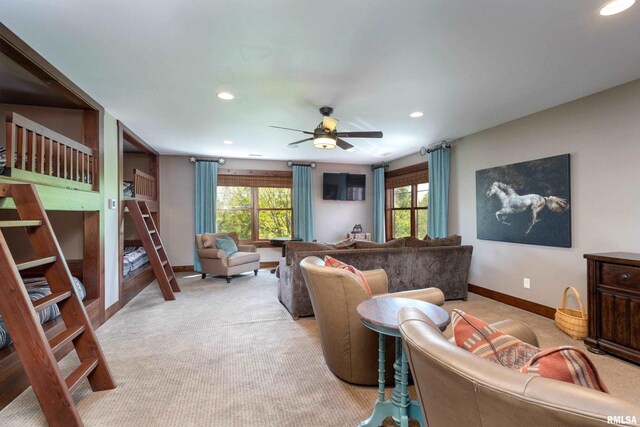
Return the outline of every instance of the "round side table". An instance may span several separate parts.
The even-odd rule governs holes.
[[[395,423],[401,427],[409,427],[409,419],[417,420],[421,426],[425,426],[419,401],[410,400],[408,390],[408,380],[409,368],[407,358],[403,348],[397,320],[400,309],[404,307],[413,307],[423,311],[443,332],[450,322],[450,315],[443,309],[433,304],[418,300],[403,298],[384,297],[370,299],[358,304],[357,311],[363,324],[368,328],[379,334],[379,346],[378,351],[379,357],[378,380],[379,386],[378,395],[371,416],[366,420],[361,422],[358,427],[380,427],[386,418],[392,417]],[[396,350],[394,367],[395,373],[395,385],[389,400],[385,395],[385,336],[396,337]]]

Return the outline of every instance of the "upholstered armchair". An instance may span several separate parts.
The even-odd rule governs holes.
[[[305,282],[308,289],[315,316],[318,323],[323,353],[327,365],[333,374],[347,382],[365,385],[376,385],[378,381],[378,334],[364,326],[361,322],[356,310],[358,304],[370,298],[399,297],[423,300],[441,306],[444,302],[444,295],[439,289],[429,288],[388,294],[388,282],[386,273],[383,269],[362,271],[372,292],[372,296],[365,290],[359,277],[349,271],[324,266],[324,260],[311,256],[302,260],[300,264]],[[393,358],[387,358],[386,372],[388,381],[393,382]],[[394,354],[395,339],[386,339],[387,354]]]
[[[238,237],[236,232],[229,233],[213,233],[195,234],[195,240],[198,254],[201,265],[202,278],[205,279],[207,274],[226,277],[227,283],[230,283],[232,276],[253,270],[256,276],[260,265],[260,255],[257,251],[256,247],[252,245],[243,245],[239,244]],[[222,236],[228,236],[237,244],[238,251],[228,256],[225,251],[216,247],[216,239]]]
[[[399,316],[400,329],[426,423],[431,427],[467,426],[471,427],[527,425],[534,426],[596,426],[607,425],[609,416],[633,417],[640,421],[640,407],[623,401],[603,392],[548,378],[528,375],[485,359],[463,349],[445,338],[436,325],[421,311],[409,307],[401,309]],[[509,321],[491,325],[497,329],[537,346],[536,334],[521,322]]]

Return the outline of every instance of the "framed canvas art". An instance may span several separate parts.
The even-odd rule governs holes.
[[[570,179],[570,154],[556,156],[486,169],[476,171],[477,239],[571,248],[571,202]]]

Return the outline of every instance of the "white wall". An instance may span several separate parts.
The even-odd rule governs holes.
[[[356,223],[362,224],[365,231],[372,231],[372,195],[373,187],[372,174],[368,166],[319,163],[317,168],[313,171],[314,201],[314,224],[317,241],[333,241],[343,239]],[[188,161],[186,156],[160,156],[160,195],[161,201],[160,226],[172,265],[193,265],[193,244],[194,226],[193,221],[194,191],[194,167]],[[367,174],[366,201],[355,202],[322,200],[322,176],[323,172],[342,172]],[[259,170],[276,170],[291,171],[283,161],[228,159],[223,168],[228,169]],[[281,252],[280,248],[261,248],[261,261],[277,261]]]
[[[118,209],[109,209],[108,202],[109,199],[117,199],[119,190],[118,173],[118,154],[117,123],[116,119],[107,112],[105,112],[104,119],[104,164],[102,169],[104,172],[104,177],[102,193],[104,206],[105,260],[104,259],[105,279],[105,308],[108,308],[118,301],[119,293],[119,252]]]
[[[560,305],[562,289],[568,284],[576,286],[586,302],[587,293],[586,262],[582,256],[587,253],[619,251],[640,252],[640,171],[637,164],[640,159],[640,80],[627,84],[465,137],[453,144],[450,204],[450,233],[462,234],[463,242],[474,246],[469,282],[490,289],[552,307]],[[552,156],[571,153],[572,248],[557,248],[481,240],[476,238],[475,172],[481,169]],[[412,160],[425,159],[418,156],[411,156],[391,164],[410,164]],[[531,278],[531,289],[523,289],[523,277]]]

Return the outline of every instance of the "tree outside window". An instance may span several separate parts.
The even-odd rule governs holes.
[[[240,240],[251,241],[267,240],[271,238],[282,237],[292,237],[292,221],[291,188],[263,187],[235,186],[218,186],[216,204],[216,226],[218,232],[237,232]]]
[[[387,190],[388,205],[387,214],[387,234],[389,239],[412,236],[422,239],[427,233],[427,225],[429,184],[425,183],[421,183],[396,187]]]

